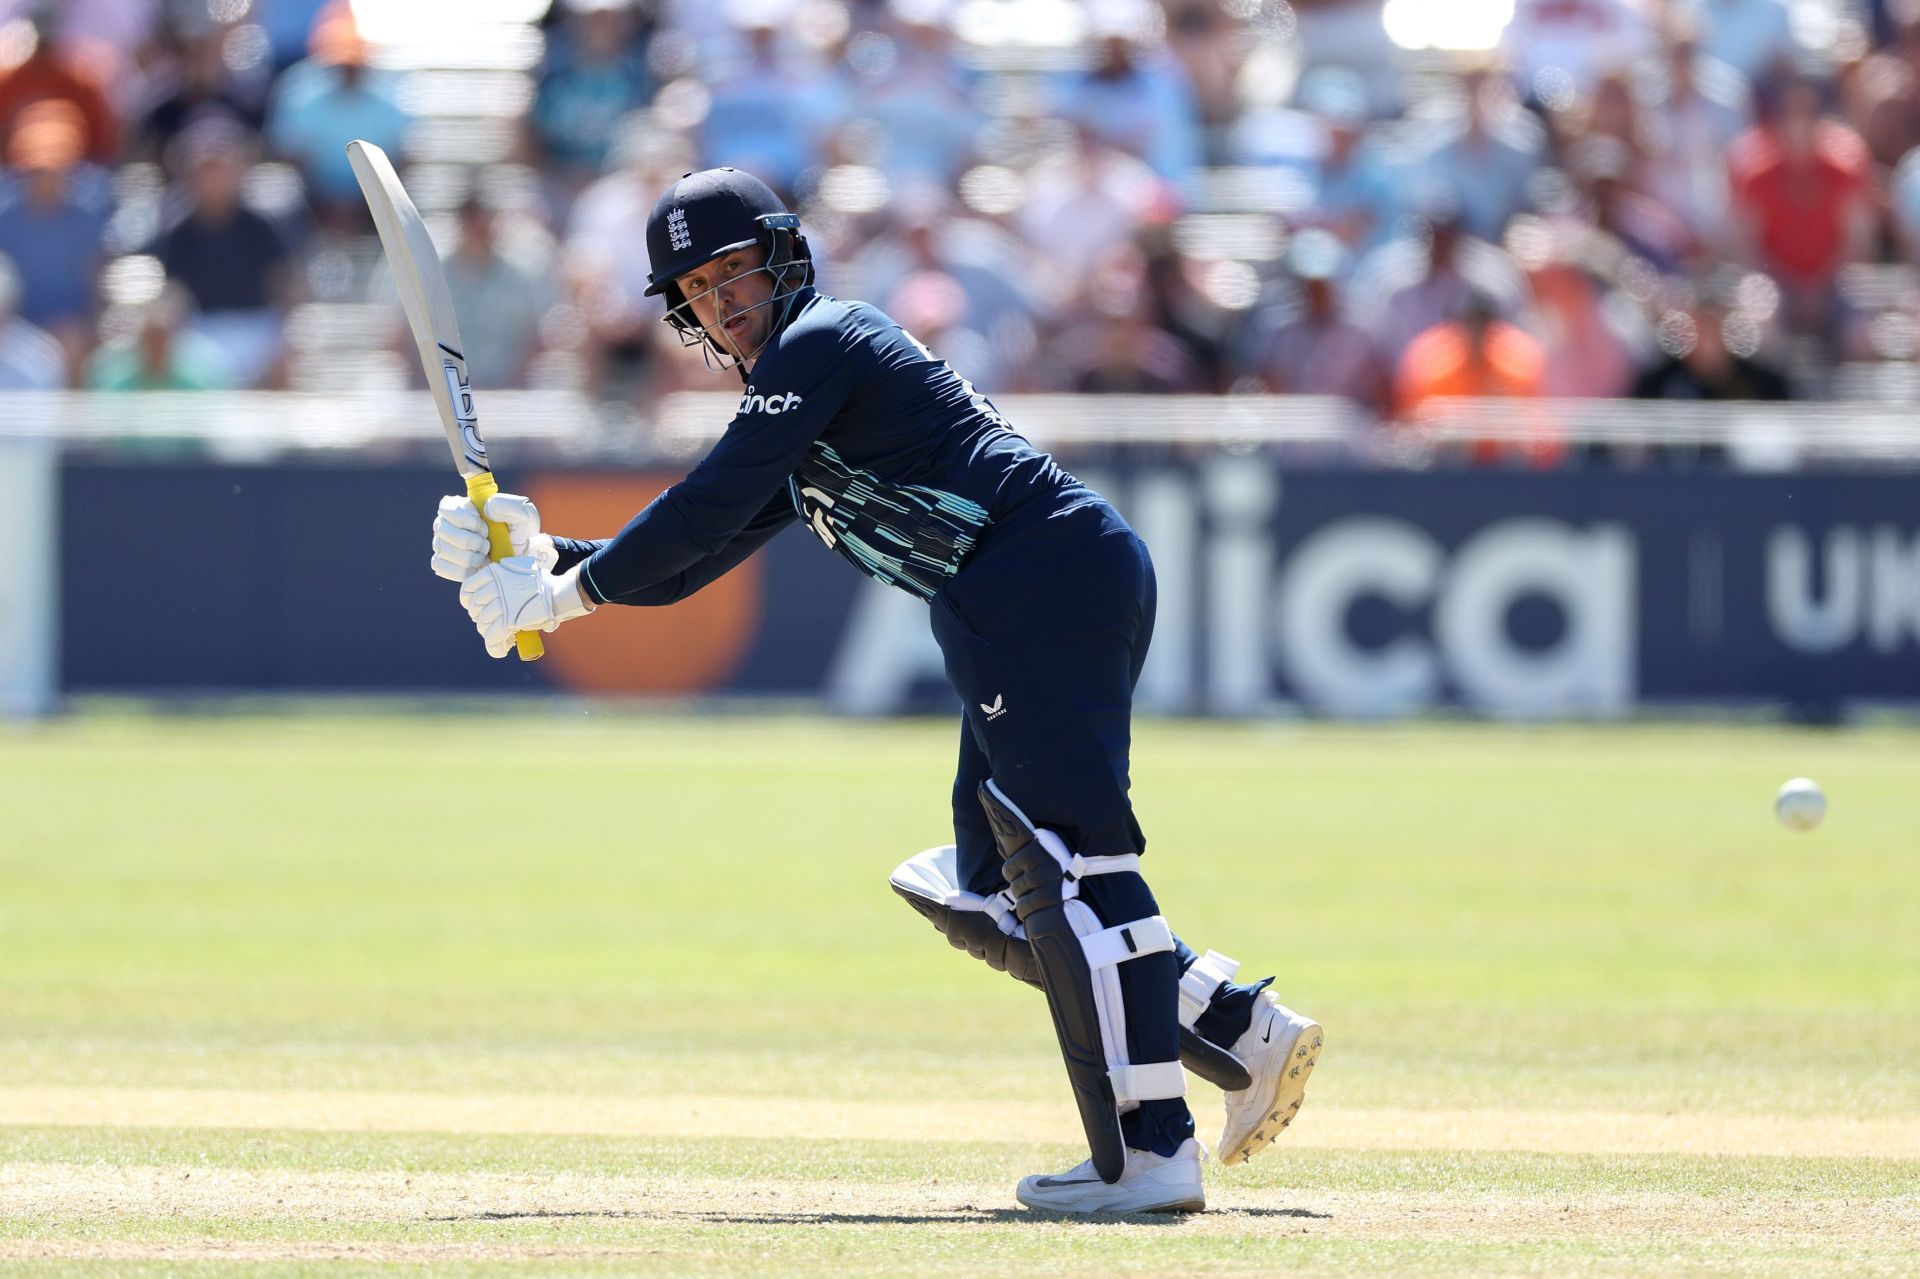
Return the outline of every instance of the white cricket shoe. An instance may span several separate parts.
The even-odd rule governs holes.
[[[1249,1088],[1224,1094],[1226,1117],[1219,1149],[1222,1164],[1242,1164],[1273,1141],[1292,1121],[1302,1105],[1306,1083],[1320,1053],[1324,1034],[1319,1024],[1279,1004],[1269,991],[1262,991],[1249,1029],[1232,1046],[1231,1051],[1245,1064],[1253,1079]]]
[[[1066,1213],[1199,1212],[1206,1207],[1201,1166],[1206,1154],[1198,1139],[1188,1138],[1171,1157],[1129,1148],[1122,1177],[1112,1185],[1103,1181],[1089,1160],[1064,1173],[1026,1177],[1020,1182],[1015,1197],[1028,1208]]]

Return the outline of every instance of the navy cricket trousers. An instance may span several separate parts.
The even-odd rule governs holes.
[[[952,801],[959,875],[967,890],[988,894],[1004,887],[998,854],[976,794],[988,775],[1037,824],[1055,831],[1077,854],[1105,856],[1144,852],[1145,840],[1128,800],[1131,701],[1151,640],[1156,600],[1154,571],[1144,544],[1108,504],[1092,497],[1084,504],[986,543],[931,601],[932,628],[965,714]],[[1119,965],[1131,1061],[1174,1061],[1178,1050],[1178,978],[1194,954],[1178,943],[1176,951],[1140,957]],[[1160,913],[1151,892],[1138,873],[1092,876],[1082,882],[1081,897],[1107,927]],[[1144,1102],[1122,1119],[1128,1145],[1170,1155],[1193,1131],[1193,1119],[1182,1099]]]

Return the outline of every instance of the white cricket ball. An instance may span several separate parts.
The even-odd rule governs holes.
[[[1776,796],[1775,805],[1776,816],[1782,825],[1789,829],[1802,831],[1811,830],[1820,825],[1826,813],[1827,803],[1824,793],[1818,784],[1810,778],[1793,778],[1783,784]]]

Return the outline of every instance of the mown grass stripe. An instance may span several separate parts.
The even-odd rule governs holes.
[[[687,1172],[664,1176],[377,1173],[332,1173],[19,1163],[0,1176],[0,1238],[99,1237],[88,1222],[116,1227],[133,1220],[225,1221],[218,1235],[243,1240],[266,1238],[304,1223],[332,1237],[512,1243],[553,1238],[557,1230],[578,1245],[622,1243],[659,1231],[814,1228],[854,1235],[976,1233],[1046,1224],[1082,1229],[1099,1224],[1034,1214],[1018,1207],[1007,1183],[846,1178],[756,1184]],[[1743,1241],[1765,1248],[1827,1241],[1838,1248],[1920,1238],[1920,1196],[1867,1200],[1779,1194],[1705,1200],[1683,1193],[1635,1192],[1578,1196],[1244,1189],[1215,1180],[1208,1190],[1211,1212],[1190,1217],[1125,1216],[1106,1223],[1142,1234],[1175,1233],[1190,1239],[1287,1240],[1302,1235],[1352,1238],[1524,1240],[1563,1237]]]
[[[840,1138],[799,1143],[783,1139],[718,1138],[691,1144],[677,1139],[584,1135],[299,1132],[228,1129],[54,1127],[0,1129],[0,1163],[174,1165],[187,1172],[200,1168],[313,1171],[621,1175],[669,1175],[695,1162],[705,1174],[749,1182],[841,1178],[887,1181],[961,1180],[1007,1182],[1033,1169],[1062,1165],[1079,1156],[1075,1145],[1016,1139],[929,1144]],[[1221,1184],[1235,1187],[1426,1193],[1569,1195],[1658,1191],[1708,1197],[1773,1194],[1863,1198],[1913,1196],[1920,1185],[1920,1160],[1684,1155],[1604,1155],[1495,1152],[1310,1150],[1282,1143],[1249,1165],[1217,1174]]]
[[[327,1131],[429,1131],[547,1135],[581,1134],[697,1138],[744,1136],[814,1140],[844,1137],[931,1142],[979,1139],[980,1105],[949,1102],[863,1101],[687,1094],[646,1097],[301,1090],[0,1088],[0,1125],[75,1125],[240,1128]],[[1779,1155],[1908,1158],[1920,1153],[1920,1117],[1761,1116],[1707,1112],[1650,1114],[1623,1111],[1367,1108],[1308,1106],[1287,1143],[1308,1149],[1533,1151],[1570,1153]],[[1035,1141],[1068,1142],[1077,1134],[1065,1105],[995,1102],[992,1123]]]

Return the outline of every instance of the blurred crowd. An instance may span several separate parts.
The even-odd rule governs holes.
[[[393,154],[440,236],[477,386],[572,386],[641,407],[676,388],[725,389],[674,339],[645,290],[644,219],[662,187],[687,169],[729,163],[762,175],[799,210],[826,289],[880,304],[984,391],[1328,394],[1391,421],[1442,395],[1766,399],[1912,395],[1920,226],[1920,0],[1518,0],[1499,48],[1472,54],[1409,53],[1388,40],[1381,0],[564,0],[523,18],[524,64],[435,58],[380,42],[380,19],[430,0],[0,0],[0,388],[326,388],[360,335],[407,367],[344,142],[366,137]]]

